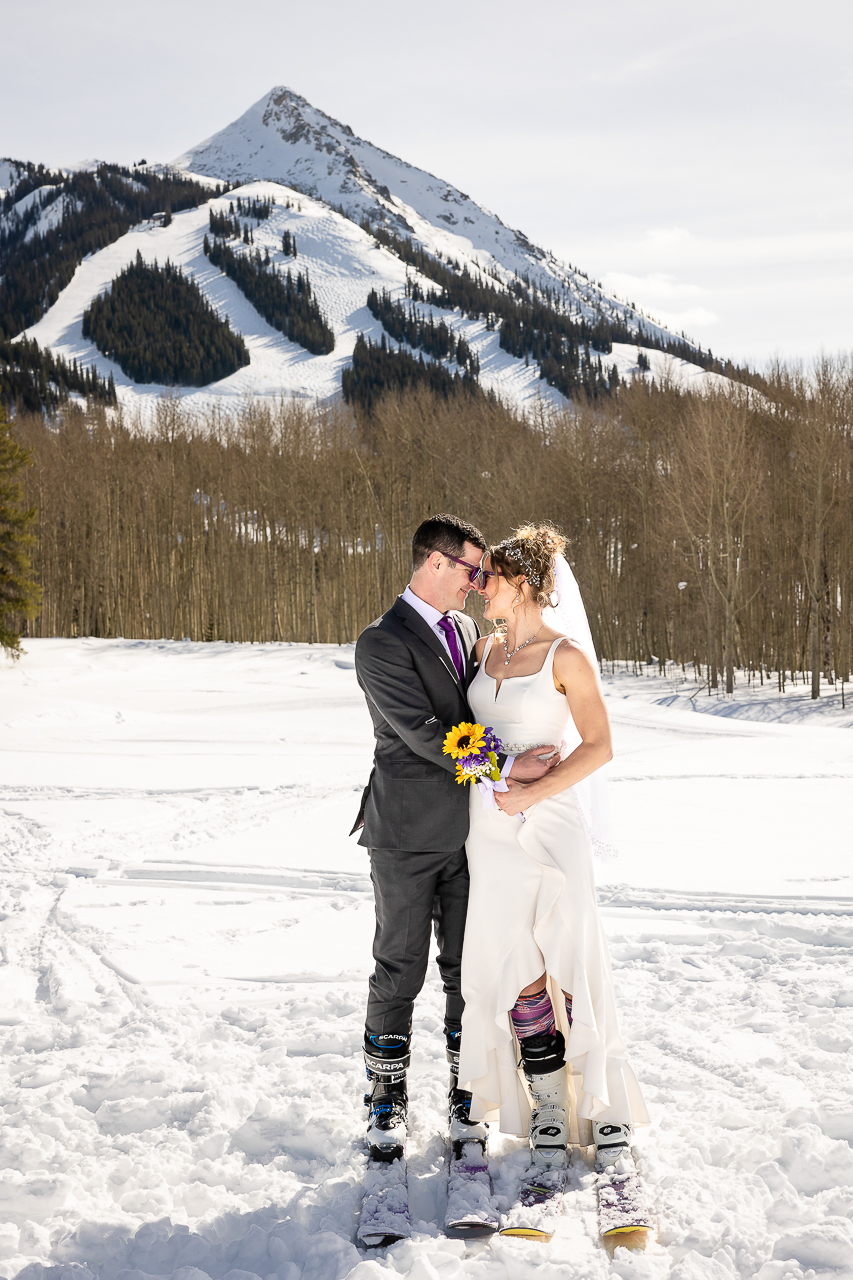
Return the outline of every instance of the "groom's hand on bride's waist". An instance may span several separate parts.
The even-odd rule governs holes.
[[[524,752],[516,757],[507,778],[515,782],[529,782],[537,780],[542,777],[560,761],[559,749],[555,744],[537,746]]]

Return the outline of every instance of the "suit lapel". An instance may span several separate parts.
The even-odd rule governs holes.
[[[424,619],[403,598],[399,597],[392,608],[398,618],[420,639],[430,648],[453,680],[457,688],[461,690],[459,678],[454,665],[443,645]]]

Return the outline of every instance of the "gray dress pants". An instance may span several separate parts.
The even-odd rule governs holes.
[[[464,1002],[461,995],[461,958],[469,885],[468,867],[464,849],[451,853],[370,849],[371,875],[375,895],[376,927],[373,950],[375,970],[369,981],[366,1029],[372,1035],[408,1035],[411,1031],[414,1000],[423,986],[428,963],[431,931],[434,927],[439,952],[437,961],[446,997],[445,1023],[449,1031],[460,1029]]]

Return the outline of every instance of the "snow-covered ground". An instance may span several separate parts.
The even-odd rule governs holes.
[[[593,1195],[585,1165],[577,1169],[551,1246],[514,1240],[448,1241],[441,1234],[445,1174],[442,1111],[446,1078],[435,969],[417,1006],[409,1151],[415,1238],[383,1252],[359,1253],[352,1242],[364,1155],[360,1037],[373,926],[366,854],[347,835],[372,755],[369,722],[354,676],[352,647],[36,639],[18,665],[0,663],[0,1276],[43,1277],[210,1280],[545,1280],[853,1277],[853,970],[853,870],[849,816],[853,759],[853,715],[832,687],[813,705],[805,688],[739,687],[733,699],[711,697],[676,679],[618,673],[604,678],[617,746],[611,786],[623,856],[600,870],[600,887],[624,1029],[654,1120],[641,1137],[644,1170],[659,1212],[660,1238],[645,1254],[608,1257],[595,1242]],[[522,1144],[496,1137],[494,1171],[497,1188]]]

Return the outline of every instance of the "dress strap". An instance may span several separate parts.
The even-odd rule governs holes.
[[[541,669],[539,675],[547,669],[549,672],[553,672],[553,661],[556,649],[561,642],[569,638],[565,636],[558,636],[552,643],[549,649],[549,652]]]

